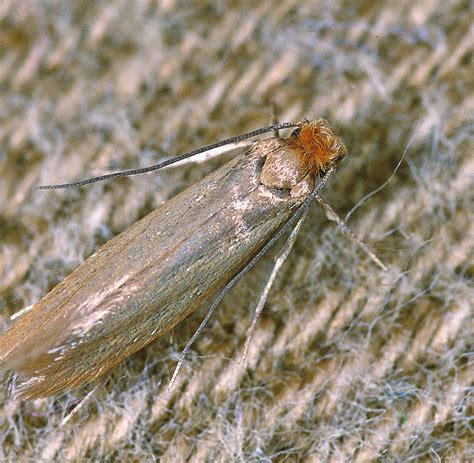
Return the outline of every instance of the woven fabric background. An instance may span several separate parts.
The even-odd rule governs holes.
[[[61,182],[125,168],[137,167],[269,124],[275,104],[280,121],[326,117],[350,151],[323,194],[342,217],[357,206],[347,222],[391,269],[385,275],[314,205],[290,256],[278,276],[253,339],[245,368],[239,365],[247,329],[271,264],[269,255],[232,290],[194,346],[170,395],[165,391],[180,352],[206,313],[205,306],[175,329],[123,363],[70,424],[61,428],[60,421],[88,389],[30,402],[12,401],[7,395],[9,376],[3,374],[0,392],[0,459],[7,461],[135,461],[192,462],[267,461],[473,461],[472,285],[473,229],[473,17],[470,2],[458,0],[386,1],[256,1],[188,2],[176,0],[148,1],[47,1],[3,0],[0,4],[0,324],[3,332],[13,314],[37,301],[103,243],[226,160],[221,159],[67,191],[34,191],[37,184]]]

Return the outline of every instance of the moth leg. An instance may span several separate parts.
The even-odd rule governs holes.
[[[74,408],[61,420],[60,426],[64,426],[83,408],[85,404],[89,402],[98,389],[105,384],[106,380],[103,379],[98,382],[85,396],[81,398],[78,404],[74,406]]]
[[[240,364],[244,367],[246,360],[250,344],[258,319],[262,312],[272,286],[279,270],[287,258],[296,240],[297,235],[306,216],[306,211],[298,221],[291,232],[287,240],[274,260],[275,262],[264,289],[263,290],[250,325],[248,329],[243,353]]]
[[[380,260],[368,247],[368,246],[359,239],[346,224],[336,213],[332,208],[323,198],[318,195],[314,195],[316,200],[325,210],[327,214],[329,219],[335,221],[341,230],[359,246],[374,263],[382,269],[382,271],[387,272],[387,268]]]

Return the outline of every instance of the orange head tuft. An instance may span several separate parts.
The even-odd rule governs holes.
[[[309,122],[305,122],[298,128],[294,131],[288,141],[290,147],[296,151],[302,164],[309,174],[316,175],[322,175],[339,160],[346,155],[347,151],[341,139],[335,136],[325,120],[319,119],[320,120]]]

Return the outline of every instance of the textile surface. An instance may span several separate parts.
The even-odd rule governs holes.
[[[279,2],[89,1],[47,1],[3,0],[0,5],[0,327],[3,332],[12,322],[10,317],[43,296],[106,241],[224,162],[226,158],[64,191],[36,191],[35,185],[68,181],[122,169],[145,166],[204,145],[270,124],[275,106],[279,121],[324,117],[345,142],[348,153],[322,194],[328,201],[347,223],[390,269],[384,273],[314,204],[290,255],[278,275],[252,339],[246,364],[239,364],[256,304],[271,270],[271,252],[228,294],[194,345],[170,393],[166,389],[180,353],[207,312],[206,306],[115,369],[106,382],[65,427],[59,422],[90,389],[86,388],[61,396],[26,402],[14,401],[6,394],[12,378],[4,373],[0,390],[0,459],[7,461],[361,461],[473,461],[472,322],[473,192],[473,133],[472,10],[468,1],[452,0],[331,2],[283,0]]]

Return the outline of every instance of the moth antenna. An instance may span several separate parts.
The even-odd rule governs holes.
[[[165,160],[153,165],[141,168],[128,170],[107,174],[73,182],[61,184],[40,185],[35,188],[41,190],[58,189],[64,189],[74,187],[78,187],[102,181],[118,178],[137,175],[154,171],[199,154],[228,144],[242,141],[272,131],[289,128],[300,127],[303,122],[288,122],[276,124],[262,128],[240,135],[222,140],[213,144],[207,145],[198,149]]]
[[[315,197],[316,201],[328,212],[332,219],[336,221],[336,222],[343,232],[351,238],[366,254],[369,258],[385,272],[388,270],[387,268],[373,252],[369,249],[367,245],[358,238],[354,233],[346,224],[336,213],[332,208],[323,198],[316,194]]]

